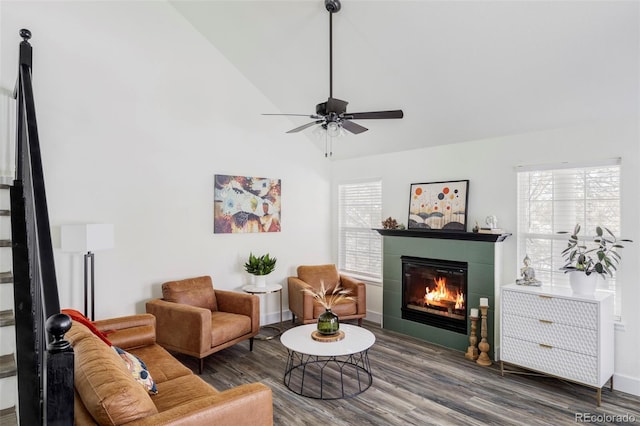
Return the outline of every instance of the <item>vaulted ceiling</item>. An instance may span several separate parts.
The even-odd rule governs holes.
[[[355,120],[370,130],[359,135],[348,134],[333,143],[334,159],[341,159],[536,131],[580,124],[588,121],[638,115],[640,110],[640,3],[636,1],[386,1],[342,0],[342,10],[333,16],[334,52],[334,97],[349,101],[348,112],[403,109],[406,116],[400,120]],[[315,104],[325,101],[329,94],[329,16],[322,0],[271,1],[201,1],[178,0],[169,2],[256,87],[274,104],[275,111],[257,111],[249,104],[246,113],[315,113]],[[313,128],[297,134],[284,133],[311,120],[304,117],[269,117],[264,118],[282,123],[282,134],[274,134],[274,138],[297,138],[302,143],[315,143],[323,151],[324,140],[313,135]]]

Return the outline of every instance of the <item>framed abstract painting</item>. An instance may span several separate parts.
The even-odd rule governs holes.
[[[214,225],[214,233],[243,233],[280,232],[281,228],[281,179],[226,175],[214,175],[214,207],[213,211]]]
[[[459,180],[457,181],[449,181],[411,184],[408,225],[408,229],[426,229],[437,230],[466,231],[469,180]]]

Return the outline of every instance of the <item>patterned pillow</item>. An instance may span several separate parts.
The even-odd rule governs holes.
[[[158,393],[155,381],[153,379],[147,369],[146,364],[138,357],[129,353],[118,347],[112,346],[114,350],[120,357],[135,380],[143,386],[149,393],[154,395]]]

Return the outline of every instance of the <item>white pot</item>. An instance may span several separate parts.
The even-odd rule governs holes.
[[[254,279],[253,282],[256,287],[266,287],[266,275],[253,275]]]
[[[573,293],[577,295],[591,296],[595,294],[597,286],[599,275],[595,272],[588,275],[586,273],[578,271],[574,271],[570,273],[570,283]]]

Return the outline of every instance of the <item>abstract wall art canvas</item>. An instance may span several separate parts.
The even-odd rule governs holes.
[[[457,181],[450,181],[426,183],[411,184],[408,229],[425,229],[459,231],[466,231],[468,191],[469,183],[467,179]]]
[[[214,233],[247,233],[270,232],[281,232],[281,179],[225,175],[214,175]]]

